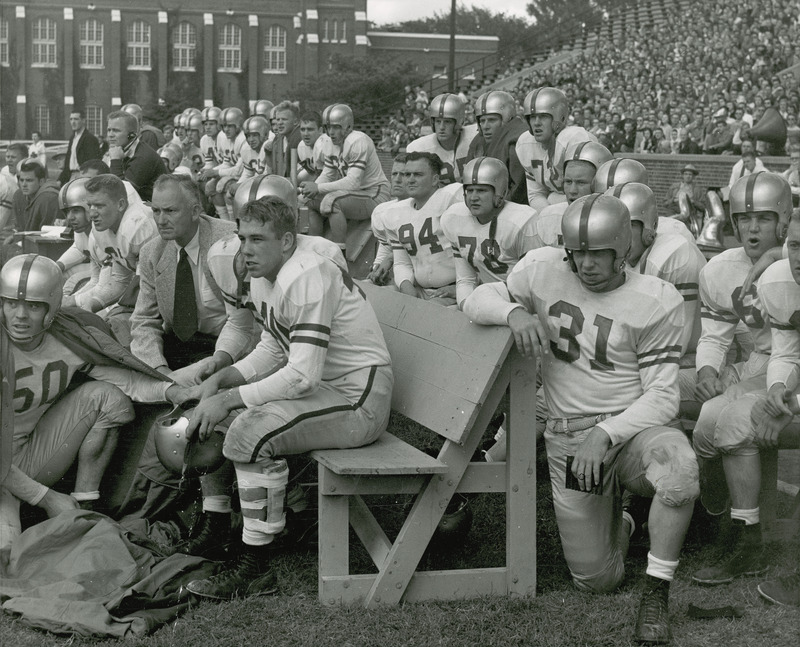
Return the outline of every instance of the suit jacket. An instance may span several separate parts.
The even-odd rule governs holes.
[[[159,155],[148,144],[138,140],[132,156],[121,159],[114,159],[110,160],[111,173],[123,180],[130,182],[134,187],[143,201],[149,202],[152,198],[152,191],[155,180],[161,175],[167,172]]]
[[[77,145],[76,156],[79,164],[94,159],[101,159],[100,147],[98,139],[91,133],[86,128]],[[73,133],[69,140],[67,148],[67,153],[63,168],[58,178],[59,183],[63,186],[71,178],[71,170],[69,166],[73,142],[75,134]]]
[[[138,270],[140,277],[140,290],[131,319],[131,350],[133,354],[147,364],[155,368],[168,364],[163,353],[163,333],[172,330],[175,282],[177,259],[174,245],[158,237],[147,242],[140,251]],[[235,229],[235,223],[212,218],[201,214],[199,229],[200,256],[203,260],[202,269],[208,284],[220,302],[224,304],[222,291],[210,272],[207,261],[208,250],[214,242],[231,234]],[[244,332],[226,327],[219,334],[216,349],[226,352],[237,359],[252,339],[252,330]]]

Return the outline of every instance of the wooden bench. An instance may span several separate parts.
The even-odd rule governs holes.
[[[489,594],[535,595],[536,579],[536,506],[535,361],[523,359],[517,352],[508,328],[473,325],[463,313],[368,284],[361,285],[377,314],[392,358],[395,382],[391,408],[436,433],[442,446],[435,459],[387,432],[373,445],[355,449],[314,451],[311,455],[319,464],[319,598],[326,603],[362,603],[367,607],[424,599],[459,599]],[[416,572],[417,566],[455,492],[493,492],[506,494],[506,565],[502,567]],[[504,393],[510,388],[510,405],[507,422],[509,461],[495,463],[469,463]],[[394,542],[390,541],[362,497],[377,494],[416,494],[409,513]],[[350,574],[349,569],[349,525],[353,528],[377,568],[378,574]]]

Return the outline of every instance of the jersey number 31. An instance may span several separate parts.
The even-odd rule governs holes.
[[[580,347],[577,337],[583,330],[585,319],[584,315],[580,308],[564,301],[558,301],[550,307],[548,315],[559,319],[564,315],[568,315],[571,321],[568,327],[562,325],[559,330],[559,338],[567,341],[567,350],[562,349],[557,342],[550,340],[551,350],[556,358],[571,364],[580,358]],[[595,318],[593,324],[597,329],[597,333],[595,345],[595,358],[590,360],[590,365],[592,369],[600,371],[615,371],[613,363],[608,360],[607,351],[609,335],[613,324],[613,320],[598,314]]]

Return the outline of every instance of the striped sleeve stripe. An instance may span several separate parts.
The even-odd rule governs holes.
[[[637,355],[639,369],[642,369],[662,364],[678,364],[680,360],[681,345],[673,345],[660,349],[656,349]]]
[[[688,283],[674,283],[675,288],[679,290],[679,291],[684,290],[699,290],[699,283],[690,282]]]
[[[656,359],[646,362],[639,362],[639,369],[643,369],[649,367],[662,364],[680,364],[680,358],[676,356],[663,357],[665,358]]]
[[[681,295],[685,301],[694,301],[698,299],[699,295],[699,285],[696,283],[675,283],[675,287]]]
[[[290,330],[291,332],[300,331],[311,331],[323,333],[329,336],[331,331],[330,327],[319,324],[312,324],[314,323],[304,324],[300,323],[292,326]]]
[[[298,336],[293,336],[290,340],[292,344],[299,343],[304,343],[317,346],[324,348],[327,348],[329,343],[327,339],[321,339],[314,337],[302,336],[296,335]]]
[[[287,341],[286,336],[281,335],[280,331],[277,329],[276,324],[273,317],[269,317],[265,323],[266,326],[273,337],[284,350],[287,351],[289,350],[289,345]]]
[[[348,165],[351,168],[357,168],[366,169],[366,162],[359,160],[358,160]]]
[[[672,352],[680,353],[682,348],[678,343],[677,345],[672,345],[658,349],[654,349],[637,355],[637,359],[641,359],[655,355],[659,355],[667,353],[674,353]]]
[[[730,314],[725,314],[714,311],[710,309],[705,305],[701,305],[701,317],[717,321],[736,324],[739,320],[737,316]]]

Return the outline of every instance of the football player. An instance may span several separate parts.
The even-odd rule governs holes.
[[[59,191],[59,206],[62,210],[68,225],[73,230],[73,244],[61,256],[57,262],[65,277],[64,295],[72,294],[77,286],[84,286],[80,289],[89,289],[98,282],[101,266],[101,260],[105,255],[97,245],[93,235],[85,186],[87,179],[78,178],[67,182]]]
[[[528,206],[505,201],[509,178],[507,168],[498,159],[483,157],[470,161],[464,169],[463,200],[447,209],[441,217],[442,231],[453,251],[456,274],[456,299],[460,308],[477,285],[497,281],[504,281],[517,262],[529,251],[535,248],[535,212]]]
[[[81,310],[62,308],[63,276],[56,262],[40,255],[26,254],[10,259],[0,271],[0,300],[2,304],[0,339],[4,364],[11,356],[14,373],[6,377],[11,384],[10,393],[3,389],[3,407],[13,407],[13,454],[11,470],[0,487],[0,549],[6,549],[20,532],[19,501],[42,507],[50,517],[77,507],[94,508],[100,498],[100,483],[115,448],[118,428],[134,418],[131,401],[181,403],[187,398],[188,390],[171,383],[137,360],[118,344],[103,322],[96,316]],[[69,496],[51,489],[76,460],[77,468],[74,490]],[[78,372],[93,378],[79,385],[70,384]]]
[[[323,125],[331,141],[324,149],[324,169],[315,181],[305,181],[300,185],[302,194],[308,199],[309,213],[309,234],[322,236],[325,219],[330,223],[330,239],[346,251],[347,220],[365,220],[370,218],[375,206],[388,200],[390,194],[389,183],[384,173],[374,144],[370,137],[363,132],[354,130],[353,111],[346,104],[334,104],[325,108],[323,115]]]
[[[202,151],[204,159],[204,169],[211,169],[222,163],[221,148],[221,137],[225,137],[220,125],[220,120],[221,110],[214,106],[203,108],[201,117],[204,133],[200,141],[200,147]]]
[[[455,268],[452,248],[443,234],[441,227],[441,216],[449,207],[462,201],[462,185],[452,184],[439,188],[440,159],[434,153],[416,152],[407,154],[404,172],[405,188],[409,197],[390,210],[384,219],[387,233],[392,246],[394,279],[395,286],[404,294],[425,299],[433,299],[445,305],[456,304]]]
[[[430,122],[433,133],[418,138],[407,145],[406,153],[417,151],[434,153],[440,158],[442,165],[440,180],[442,186],[452,183],[461,182],[461,174],[468,157],[470,144],[477,134],[477,128],[475,124],[465,126],[465,104],[458,95],[446,93],[435,96],[429,107]]]
[[[617,492],[620,485],[637,494],[652,498],[649,514],[650,550],[634,636],[640,642],[661,643],[670,640],[668,595],[699,488],[697,462],[685,434],[669,425],[678,412],[677,372],[683,323],[683,301],[673,286],[656,278],[626,271],[625,266],[631,243],[630,215],[623,202],[611,196],[594,194],[574,201],[566,210],[562,227],[567,260],[560,249],[546,247],[529,252],[509,275],[507,288],[499,282],[481,286],[465,302],[465,312],[478,323],[510,325],[521,352],[539,357],[549,413],[545,436],[556,517],[564,553],[576,587],[584,591],[609,592],[623,581],[625,556],[634,521],[621,507]]]
[[[567,121],[571,111],[565,93],[555,88],[543,87],[531,91],[524,100],[524,116],[527,123],[527,129],[516,142],[516,155],[524,168],[527,186],[527,202],[538,212],[542,211],[547,205],[566,200],[563,187],[564,163],[566,150],[570,144],[588,141],[597,142],[597,138],[580,126],[568,126]]]
[[[241,156],[243,167],[242,173],[237,183],[229,185],[228,192],[233,195],[240,184],[257,175],[269,174],[271,172],[267,157],[266,144],[272,134],[267,119],[262,116],[256,115],[245,120],[243,127],[248,146],[242,149]]]
[[[298,162],[297,177],[298,183],[316,180],[324,168],[324,150],[330,139],[322,130],[322,119],[318,112],[311,111],[303,114],[300,119],[299,129],[301,140],[297,147]]]
[[[405,173],[406,154],[398,154],[394,159],[391,172],[391,200],[377,205],[372,213],[371,220],[373,234],[378,243],[378,249],[370,273],[367,278],[377,285],[386,285],[391,278],[390,274],[393,264],[393,251],[387,228],[387,223],[390,217],[390,210],[395,206],[409,197],[405,183]]]
[[[191,170],[193,179],[196,179],[199,172],[203,169],[204,163],[204,153],[200,147],[201,141],[204,131],[204,126],[201,114],[191,114],[186,119],[186,137],[183,142],[182,149],[183,156],[180,164]]]
[[[242,111],[238,108],[233,107],[224,109],[220,115],[224,138],[219,146],[218,151],[222,158],[222,163],[212,168],[204,168],[201,174],[201,181],[207,182],[215,179],[212,191],[207,185],[206,193],[211,199],[220,218],[227,220],[232,220],[231,210],[232,206],[232,201],[225,190],[229,183],[237,181],[242,171],[241,152],[247,145],[246,138],[242,129],[244,119]]]

